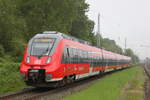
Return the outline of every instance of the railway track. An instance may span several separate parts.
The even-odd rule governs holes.
[[[144,66],[143,64],[145,72],[150,79],[150,67],[149,67],[145,64]]]
[[[100,79],[117,71],[121,71],[123,69],[118,70],[109,72],[108,72],[104,74],[100,77],[94,76],[95,77],[90,77],[86,79],[72,83],[73,84],[69,84],[63,87],[55,88],[42,88],[44,89],[32,88],[24,89],[18,92],[10,94],[5,95],[1,95],[0,98],[0,100],[57,100],[62,98],[67,95],[71,94],[75,92],[81,91],[83,89],[87,88],[93,83],[100,80]]]
[[[148,76],[148,79],[147,77],[144,85],[144,94],[145,92],[144,96],[144,100],[150,100],[150,94],[149,96],[150,92],[150,65],[145,64],[143,65],[146,76]]]

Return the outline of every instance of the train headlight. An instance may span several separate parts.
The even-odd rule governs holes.
[[[27,56],[26,61],[27,64],[31,63],[30,62],[30,58],[31,57]]]
[[[26,76],[25,73],[20,73],[21,78],[24,80],[26,80]]]
[[[49,56],[46,62],[46,64],[49,64],[51,60],[51,56],[50,58]]]
[[[52,78],[52,74],[47,74],[46,77],[46,81],[53,79]]]

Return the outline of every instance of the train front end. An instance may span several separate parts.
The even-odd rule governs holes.
[[[38,87],[46,87],[54,85],[56,85],[56,82],[62,80],[62,70],[60,67],[60,61],[61,57],[59,53],[61,53],[61,51],[59,43],[60,40],[59,35],[55,34],[47,34],[43,33],[45,34],[38,34],[31,39],[25,51],[24,57],[22,61],[21,68],[20,66],[20,71],[22,79],[26,82],[27,85]]]

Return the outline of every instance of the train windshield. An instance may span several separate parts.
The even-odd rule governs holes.
[[[34,39],[31,46],[31,50],[30,55],[33,56],[48,56],[53,46],[55,39],[45,38],[46,39],[41,38],[43,39],[37,38],[39,39]]]

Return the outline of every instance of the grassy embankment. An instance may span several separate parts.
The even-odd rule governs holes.
[[[144,90],[143,88],[145,77],[143,73],[143,69],[139,67],[134,67],[136,68],[132,68],[118,72],[116,72],[111,75],[109,75],[105,77],[101,80],[90,87],[80,92],[76,93],[64,98],[64,100],[143,100],[144,96]]]
[[[21,79],[20,77],[19,66],[21,64],[17,63],[0,63],[0,94],[8,93],[9,92],[13,92],[21,89],[27,87]]]

